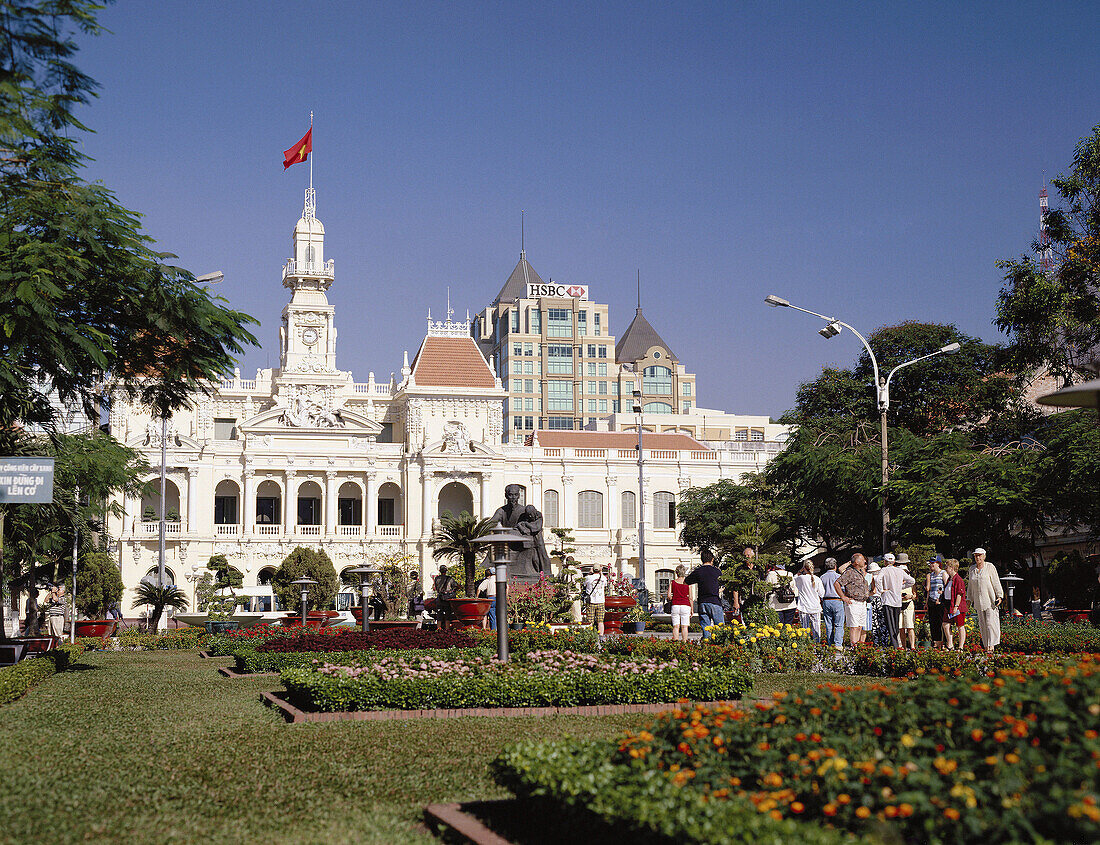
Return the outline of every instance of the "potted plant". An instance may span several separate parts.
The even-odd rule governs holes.
[[[428,542],[435,560],[447,559],[463,563],[464,587],[459,596],[446,600],[452,616],[462,627],[480,627],[492,603],[492,599],[476,597],[477,570],[476,562],[479,555],[484,556],[486,550],[475,541],[491,531],[496,523],[492,518],[478,519],[466,511],[456,516],[446,512],[440,520]]]
[[[281,605],[289,610],[286,617],[279,620],[282,625],[292,627],[301,625],[301,593],[298,585],[290,583],[303,577],[318,582],[310,586],[307,595],[307,605],[316,609],[307,615],[307,627],[322,627],[330,617],[329,612],[317,608],[326,608],[334,601],[339,585],[337,573],[331,560],[324,551],[298,546],[286,557],[272,578],[271,586]]]
[[[605,616],[604,621],[605,633],[622,632],[622,623],[628,610],[637,605],[634,588],[630,578],[624,574],[609,570],[607,574],[607,585],[605,595]]]
[[[419,626],[419,620],[407,618],[408,603],[413,579],[409,576],[417,571],[409,568],[414,566],[415,560],[413,556],[402,552],[394,552],[389,554],[378,554],[370,559],[370,563],[382,571],[372,577],[371,584],[374,599],[382,604],[382,619],[368,619],[368,629],[375,630],[398,628],[414,628]],[[362,604],[349,608],[357,624],[362,625],[364,610]]]
[[[76,636],[105,638],[113,636],[118,620],[106,618],[108,608],[121,600],[124,588],[118,567],[108,554],[100,552],[86,554],[77,569],[76,578],[76,602],[78,614],[87,618],[73,622]]]
[[[240,601],[235,593],[234,588],[243,586],[243,575],[230,565],[225,555],[218,554],[211,557],[206,568],[214,574],[211,585],[212,591],[206,599],[207,620],[204,624],[207,633],[218,634],[239,629],[239,621],[232,618]]]
[[[633,633],[640,634],[644,632],[647,623],[652,617],[650,613],[639,604],[636,604],[626,611],[623,621],[625,625],[630,625]]]

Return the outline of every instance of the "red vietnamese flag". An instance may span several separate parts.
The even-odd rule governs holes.
[[[310,152],[312,151],[312,125],[300,141],[289,149],[284,151],[284,170],[293,164],[302,163],[306,161]]]

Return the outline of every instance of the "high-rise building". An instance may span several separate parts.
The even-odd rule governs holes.
[[[475,317],[473,333],[508,394],[505,407],[505,441],[521,443],[536,430],[578,430],[595,426],[596,420],[630,408],[632,391],[641,389],[647,413],[687,413],[695,404],[695,378],[682,365],[639,310],[619,342],[611,332],[608,304],[591,301],[589,285],[545,282],[528,262],[525,251],[521,251],[519,261],[491,304]]]

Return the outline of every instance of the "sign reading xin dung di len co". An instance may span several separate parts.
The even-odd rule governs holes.
[[[562,298],[571,298],[583,300],[588,300],[589,290],[587,285],[551,283],[527,284],[527,299],[536,299],[545,297]]]
[[[54,458],[26,457],[0,457],[0,503],[49,503],[53,500]]]

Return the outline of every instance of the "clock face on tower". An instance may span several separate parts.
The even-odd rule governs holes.
[[[302,333],[302,339],[306,346],[313,346],[319,341],[319,333],[317,329],[313,327],[306,327]]]

